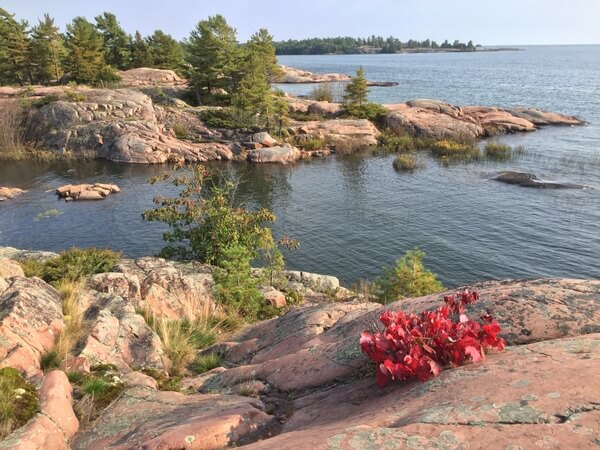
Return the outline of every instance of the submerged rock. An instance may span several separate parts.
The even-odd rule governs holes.
[[[509,171],[504,172],[501,172],[492,178],[492,180],[499,181],[504,183],[517,185],[525,187],[555,189],[583,189],[586,187],[578,184],[541,180],[535,175],[530,173]]]
[[[117,185],[111,184],[96,183],[94,184],[67,185],[57,188],[56,192],[59,197],[65,199],[65,201],[82,200],[101,200],[113,193],[120,193],[121,189]]]
[[[14,198],[15,197],[23,194],[28,191],[26,191],[18,188],[0,187],[0,202],[5,200]]]

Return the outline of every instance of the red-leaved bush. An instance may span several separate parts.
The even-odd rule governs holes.
[[[459,366],[467,361],[478,362],[484,359],[486,349],[493,348],[503,350],[506,344],[504,340],[498,337],[502,327],[489,315],[484,313],[481,317],[481,323],[470,319],[465,313],[465,306],[479,300],[479,294],[466,290],[457,294],[443,297],[445,304],[432,311],[424,311],[419,315],[413,313],[408,315],[401,311],[385,311],[379,319],[385,327],[385,331],[373,333],[366,331],[362,333],[360,340],[361,349],[377,366],[377,382],[382,388],[392,380],[401,381],[415,377],[422,381],[438,376],[442,369],[450,365]]]

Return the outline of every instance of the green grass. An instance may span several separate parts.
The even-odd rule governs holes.
[[[83,383],[82,390],[85,394],[92,395],[95,397],[100,397],[106,394],[110,391],[111,386],[109,382],[101,378],[92,378]]]
[[[508,145],[496,142],[488,142],[484,148],[484,154],[487,159],[502,161],[509,160],[513,157],[513,149]]]
[[[220,356],[216,354],[212,353],[208,353],[197,357],[192,364],[192,370],[197,374],[202,374],[221,366],[222,360]]]
[[[301,140],[297,141],[297,145],[298,145],[307,151],[321,150],[327,147],[324,140],[319,138],[311,138],[309,139]]]
[[[479,150],[474,142],[464,141],[466,142],[444,139],[446,140],[439,140],[432,143],[430,147],[433,155],[438,157],[455,158],[477,159],[480,154]]]
[[[0,439],[3,439],[16,429],[22,426],[30,420],[38,411],[38,399],[35,387],[24,379],[16,369],[7,367],[0,369]]]
[[[410,171],[415,170],[418,166],[416,155],[407,153],[403,153],[396,156],[394,160],[393,165],[394,169],[398,171]]]
[[[54,349],[50,351],[41,355],[40,364],[42,370],[45,371],[56,368],[60,366],[61,359],[57,350]]]

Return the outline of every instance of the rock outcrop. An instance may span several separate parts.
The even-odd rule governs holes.
[[[356,149],[368,146],[377,145],[380,132],[375,125],[365,119],[337,119],[335,120],[300,122],[296,123],[292,127],[297,135],[321,139],[328,145],[335,150],[342,151]]]
[[[15,197],[23,194],[28,191],[26,191],[18,188],[0,187],[0,202],[3,201],[14,198]]]
[[[278,163],[285,164],[294,162],[300,159],[302,155],[299,149],[290,145],[285,145],[274,147],[249,150],[248,149],[247,156],[248,161],[254,163]]]
[[[180,77],[172,70],[149,68],[136,68],[125,71],[118,72],[118,75],[121,79],[120,83],[124,86],[131,87],[158,86],[186,86],[188,81]]]
[[[284,74],[278,82],[283,83],[297,84],[306,83],[345,82],[352,80],[350,76],[344,74],[334,73],[328,73],[320,74],[281,65],[281,68]]]
[[[111,194],[121,192],[119,187],[113,184],[94,183],[96,184],[67,185],[56,188],[56,193],[58,196],[66,201],[83,200],[102,200]]]
[[[458,107],[438,100],[420,99],[401,104],[383,105],[390,111],[385,118],[386,125],[397,134],[408,134],[412,136],[433,139],[473,139],[509,133],[534,131],[541,126],[548,125],[583,125],[582,121],[574,117],[533,109],[523,108],[510,110],[492,107],[472,106]]]
[[[509,171],[499,173],[492,178],[492,180],[524,187],[528,187],[546,189],[584,189],[586,186],[577,184],[564,182],[558,182],[543,180],[539,179],[536,175],[530,173]]]

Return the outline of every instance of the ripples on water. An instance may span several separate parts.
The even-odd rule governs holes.
[[[419,154],[428,168],[410,174],[397,174],[392,167],[393,156],[331,158],[300,163],[293,166],[251,166],[243,164],[218,164],[243,176],[244,192],[254,205],[270,206],[277,214],[276,233],[292,235],[301,241],[301,249],[286,255],[290,267],[338,275],[347,284],[361,277],[372,278],[406,250],[418,245],[427,252],[426,263],[450,286],[481,279],[543,276],[600,277],[600,126],[600,46],[576,47],[533,47],[521,52],[466,54],[281,57],[284,64],[322,72],[332,71],[352,74],[357,66],[363,65],[370,79],[400,82],[397,88],[372,88],[372,99],[389,103],[422,97],[442,99],[458,105],[474,104],[506,106],[526,105],[576,115],[591,123],[585,127],[547,128],[534,133],[501,137],[502,142],[526,147],[525,155],[509,163],[487,162],[443,167],[425,154]],[[30,164],[13,164],[0,166],[0,185],[18,186],[31,191],[23,196],[0,205],[0,244],[25,248],[62,250],[71,246],[105,246],[118,249],[131,256],[154,254],[161,248],[162,225],[142,222],[140,216],[157,193],[175,193],[174,189],[147,185],[144,180],[166,169],[157,166],[149,167],[93,162],[84,164],[42,166]],[[97,203],[64,203],[43,192],[63,184],[106,180],[120,185],[124,192]],[[489,173],[508,169],[534,172],[542,178],[575,182],[595,187],[589,190],[535,190],[488,181]],[[55,207],[63,214],[35,220],[37,215]],[[297,93],[306,93],[310,86],[289,86]]]

